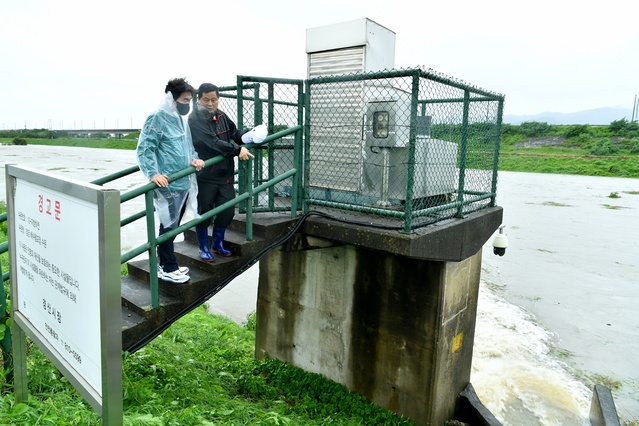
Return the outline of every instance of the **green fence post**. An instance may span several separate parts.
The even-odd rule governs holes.
[[[4,280],[0,286],[0,331],[2,331],[2,338],[0,341],[0,345],[2,352],[2,359],[4,368],[6,372],[6,383],[11,383],[13,380],[13,369],[11,353],[12,346],[10,313],[8,307],[7,296],[4,287]],[[0,276],[4,275],[0,264]]]
[[[304,164],[303,149],[303,141],[304,133],[302,129],[294,134],[295,139],[294,146],[294,162],[297,173],[294,178],[293,182],[293,191],[292,195],[293,199],[291,217],[295,217],[297,213],[297,209],[301,207],[303,208],[303,200],[304,192],[302,187],[303,183]],[[301,126],[304,130],[304,115],[306,106],[305,104],[304,83],[301,81],[297,83],[297,110],[297,124]]]
[[[498,101],[497,125],[497,129],[495,131],[495,141],[493,163],[493,168],[491,190],[492,195],[491,200],[490,206],[493,207],[496,205],[496,197],[497,185],[498,171],[500,148],[502,125],[504,102],[503,98]]]
[[[464,90],[463,109],[463,114],[460,147],[461,145],[460,154],[459,176],[458,189],[458,198],[461,198],[457,211],[457,217],[463,217],[464,195],[465,187],[466,167],[468,143],[468,126],[470,103],[470,93],[468,89]]]
[[[149,244],[148,256],[149,254],[150,281],[152,304],[152,308],[160,308],[159,296],[158,273],[156,250],[157,244],[155,234],[155,223],[154,210],[153,195],[154,191],[149,191],[145,193],[147,236]]]
[[[418,102],[420,76],[419,69],[412,74],[412,89],[410,113],[408,165],[407,170],[407,183],[405,204],[404,233],[410,234],[412,225],[414,187],[415,181],[415,168],[416,146],[416,121]]]
[[[247,241],[253,241],[253,203],[249,196],[246,211],[246,237]],[[249,194],[253,194],[252,166],[251,161],[246,161],[246,182],[247,190]]]

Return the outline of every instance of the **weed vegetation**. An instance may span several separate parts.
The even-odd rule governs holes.
[[[527,122],[520,125],[503,125],[500,151],[499,170],[539,173],[574,174],[579,175],[639,178],[639,122],[622,119],[605,126],[575,125],[570,126],[548,125],[547,123]]]
[[[267,358],[257,360],[254,356],[254,319],[250,316],[246,324],[241,326],[226,318],[208,313],[204,307],[200,307],[178,321],[148,345],[133,354],[124,353],[123,359],[124,425],[330,425],[409,425],[413,423],[369,402],[363,397],[317,374],[309,373],[285,363]],[[34,344],[28,346],[29,403],[16,403],[9,385],[0,378],[0,425],[101,425],[100,417],[59,372]]]

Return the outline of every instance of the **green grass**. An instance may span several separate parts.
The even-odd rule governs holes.
[[[609,126],[592,126],[586,125],[558,126],[535,122],[523,123],[519,126],[503,125],[502,131],[499,166],[499,170],[539,173],[570,174],[594,176],[623,177],[639,178],[639,123],[620,120],[612,122]]]
[[[137,145],[137,139],[103,139],[73,138],[65,139],[59,138],[61,139],[27,139],[27,145],[37,145],[60,146],[78,147],[97,148],[120,149],[134,150]],[[0,144],[13,144],[13,138],[0,138]]]
[[[226,318],[209,314],[202,306],[179,320],[160,336],[136,353],[123,355],[124,425],[401,425],[411,425],[410,421],[368,402],[365,398],[317,374],[310,373],[276,360],[254,358],[254,333],[252,320],[241,326]],[[29,400],[27,404],[16,404],[14,397],[0,377],[0,386],[5,390],[0,396],[0,425],[100,425],[100,418],[34,344],[29,346],[28,364],[29,378]]]
[[[500,152],[499,171],[510,171],[538,173],[568,174],[605,177],[622,177],[639,178],[639,155],[629,156],[580,156],[575,153],[569,155],[558,152],[547,154],[550,148],[540,149],[530,148],[532,149],[514,149]]]

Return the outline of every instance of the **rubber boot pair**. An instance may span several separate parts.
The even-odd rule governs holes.
[[[196,234],[198,242],[200,259],[205,262],[214,262],[214,255],[210,252],[209,246],[208,227],[196,226]]]
[[[223,245],[225,232],[226,228],[220,227],[213,227],[213,240],[212,244],[211,251],[219,255],[224,257],[228,257],[232,255],[231,251],[227,250]]]

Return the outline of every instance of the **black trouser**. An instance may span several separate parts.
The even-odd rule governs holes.
[[[214,208],[227,202],[235,197],[235,190],[232,183],[215,183],[198,180],[198,213],[202,215]],[[215,227],[225,228],[229,226],[233,218],[235,210],[233,206],[217,214],[213,223]],[[198,226],[207,227],[211,224],[211,219],[202,223]]]
[[[157,246],[160,267],[166,272],[172,272],[178,269],[179,267],[174,251],[174,244],[175,236],[162,243]],[[187,201],[188,203],[188,195],[183,204],[179,213],[179,218],[177,222],[174,226],[166,228],[160,223],[159,232],[159,236],[169,232],[178,227],[185,212]]]

